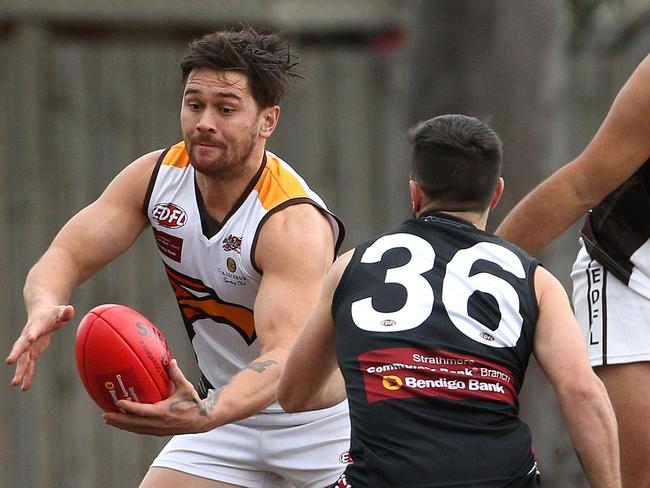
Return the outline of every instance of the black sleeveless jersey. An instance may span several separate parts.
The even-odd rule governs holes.
[[[650,219],[647,214],[650,210],[650,159],[618,188],[609,194],[595,207],[588,214],[581,234],[589,255],[596,260],[621,281],[642,295],[650,298]]]
[[[519,418],[518,396],[532,350],[538,307],[533,284],[534,270],[539,263],[517,247],[458,218],[441,213],[428,213],[357,247],[333,297],[332,314],[336,327],[336,352],[346,383],[352,425],[350,454],[353,462],[346,468],[345,477],[352,488],[371,487],[500,487],[525,476],[534,466],[530,428]]]

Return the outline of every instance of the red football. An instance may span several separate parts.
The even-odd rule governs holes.
[[[106,304],[95,307],[83,317],[77,331],[75,344],[76,362],[81,379],[86,389],[95,402],[105,411],[119,411],[115,405],[118,400],[125,399],[143,403],[154,403],[169,397],[173,390],[173,384],[168,375],[167,369],[171,356],[165,336],[146,318],[131,308],[122,305]]]

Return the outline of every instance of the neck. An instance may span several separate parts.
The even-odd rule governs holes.
[[[240,170],[229,175],[211,175],[196,171],[196,180],[206,211],[216,220],[221,221],[230,211],[235,205],[259,170],[264,156],[264,146],[253,150]]]

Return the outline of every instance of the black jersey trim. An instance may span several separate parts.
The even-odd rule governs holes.
[[[161,166],[163,161],[170,149],[169,147],[162,152],[153,168],[149,181],[143,202],[143,206],[142,209],[145,216],[148,217],[148,209],[155,184]]]
[[[267,161],[265,152],[264,154],[261,165],[240,196],[233,206],[224,217],[222,221],[217,220],[209,214],[204,204],[202,196],[196,178],[196,171],[194,174],[194,182],[196,201],[201,221],[202,232],[205,237],[209,239],[213,237],[222,229],[225,224],[242,205],[248,197],[261,177],[263,171],[266,167]]]
[[[530,292],[532,313],[534,314],[534,317],[530,317],[531,323],[535,331],[537,327],[537,323],[539,316],[539,303],[537,298],[535,282],[535,277],[538,267],[544,267],[542,263],[536,259],[532,258],[527,274]]]
[[[602,329],[603,351],[602,355],[603,361],[603,365],[608,365],[608,347],[607,336],[608,338],[607,329],[607,280],[608,270],[603,266],[603,284],[601,292],[602,294],[602,307],[603,311],[602,324]]]
[[[594,238],[593,231],[589,225],[585,224],[585,228],[581,231],[580,236],[583,240],[587,252],[592,259],[594,259],[624,284],[628,285],[633,270],[633,266],[629,259],[625,263],[627,268],[622,265],[609,255],[599,244]]]
[[[339,307],[341,302],[344,298],[344,294],[351,280],[349,277],[354,271],[360,261],[360,255],[366,246],[357,246],[354,250],[351,258],[341,276],[333,294],[330,310],[331,316],[335,318],[336,311]]]
[[[299,204],[309,204],[313,206],[322,213],[327,218],[332,217],[339,228],[338,236],[334,250],[334,259],[336,258],[345,232],[344,227],[340,219],[330,212],[321,206],[315,201],[308,197],[297,197],[285,201],[270,209],[267,213],[260,221],[255,232],[250,252],[250,261],[253,267],[258,273],[263,274],[263,270],[258,265],[255,259],[255,253],[262,226],[271,216],[279,211],[291,206]]]
[[[418,216],[416,220],[421,220],[425,222],[445,224],[461,228],[465,228],[475,230],[481,230],[473,224],[465,219],[457,216],[438,211],[428,211]]]

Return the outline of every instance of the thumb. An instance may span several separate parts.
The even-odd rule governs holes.
[[[176,359],[171,359],[168,366],[168,373],[170,378],[176,387],[177,388],[189,382],[185,377],[178,365]]]
[[[59,307],[57,315],[57,320],[61,322],[66,322],[70,320],[74,317],[75,313],[75,308],[71,305],[63,305]]]

